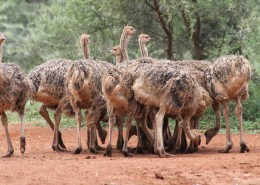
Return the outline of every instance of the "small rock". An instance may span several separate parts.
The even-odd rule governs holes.
[[[92,155],[93,156],[88,156],[84,159],[96,159],[96,156]]]
[[[156,180],[157,179],[165,180],[164,179],[164,177],[159,173],[155,173]]]

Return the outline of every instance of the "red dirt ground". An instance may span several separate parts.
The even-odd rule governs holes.
[[[131,158],[126,158],[114,148],[114,157],[104,157],[102,153],[94,156],[86,149],[85,140],[86,140],[85,129],[82,128],[82,138],[84,149],[82,153],[78,155],[73,154],[69,152],[54,152],[51,148],[52,138],[52,131],[47,127],[42,127],[26,126],[26,133],[27,144],[25,154],[21,155],[19,148],[19,141],[20,133],[18,124],[8,126],[15,150],[14,156],[10,158],[0,158],[1,167],[0,170],[0,184],[85,184],[112,185],[127,184],[131,185],[152,184],[188,184],[192,185],[213,184],[230,184],[234,185],[239,184],[260,184],[260,134],[252,135],[248,133],[245,137],[250,149],[250,153],[239,154],[239,135],[233,135],[234,148],[227,154],[221,154],[217,151],[225,146],[225,135],[217,135],[207,147],[204,136],[198,153],[194,154],[179,154],[172,158],[163,159],[153,155],[138,154]],[[76,146],[76,129],[65,129],[63,132],[63,137],[68,150],[72,151]],[[1,143],[0,151],[3,155],[7,150],[5,134],[2,128],[0,133]],[[135,138],[131,138],[130,146],[135,146]],[[156,178],[155,173],[164,178],[162,179]],[[115,143],[116,135],[113,136],[113,143]]]

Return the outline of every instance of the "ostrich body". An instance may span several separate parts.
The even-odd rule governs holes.
[[[115,66],[105,61],[96,61],[89,59],[87,60],[82,60],[74,61],[67,73],[66,78],[66,91],[70,102],[72,106],[75,113],[75,120],[77,124],[77,141],[78,145],[74,153],[79,153],[82,151],[82,147],[80,134],[80,130],[82,119],[81,109],[86,109],[86,120],[87,126],[90,131],[89,150],[94,153],[97,153],[97,151],[94,144],[96,135],[95,136],[95,131],[97,123],[105,116],[106,112],[106,102],[101,91],[102,82],[102,78],[106,71],[107,71]]]
[[[3,126],[5,130],[8,146],[7,154],[2,157],[11,157],[14,151],[8,129],[8,120],[5,111],[10,110],[19,114],[21,127],[20,146],[20,151],[24,155],[26,142],[25,143],[24,122],[24,118],[25,106],[26,102],[29,98],[30,94],[30,87],[27,79],[22,70],[18,65],[10,63],[2,63],[1,59],[0,68],[0,94],[1,94],[0,98],[1,106],[0,111],[1,121]],[[5,39],[4,34],[0,33],[0,46],[1,50],[0,52],[0,56],[2,56],[3,43]]]
[[[32,87],[32,99],[42,103],[42,105],[39,111],[40,115],[43,117],[50,127],[54,132],[54,135],[52,148],[56,151],[61,151],[60,147],[66,150],[66,147],[63,142],[61,133],[59,130],[59,125],[61,118],[62,113],[69,117],[74,117],[74,113],[69,101],[70,100],[66,97],[65,86],[65,76],[69,68],[72,63],[72,61],[64,59],[54,59],[56,60],[51,60],[44,63],[32,69],[28,75],[30,83]],[[87,34],[83,34],[80,41],[83,47],[83,51],[88,51],[87,46],[89,43],[89,37]],[[47,109],[51,109],[54,110],[54,119],[55,125],[50,118],[49,114]],[[99,134],[101,141],[105,143],[106,133],[102,134]],[[85,57],[85,53],[90,53],[88,52],[84,52]]]
[[[243,110],[241,100],[246,100],[248,97],[248,84],[251,78],[251,66],[249,62],[246,58],[242,56],[229,55],[220,57],[214,62],[212,66],[205,70],[205,78],[206,86],[207,90],[213,99],[218,103],[223,105],[223,112],[226,125],[226,148],[219,152],[228,153],[233,146],[231,138],[230,127],[230,123],[229,119],[230,111],[228,104],[228,102],[234,100],[236,103],[235,113],[237,118],[239,122],[240,130],[240,152],[242,153],[249,150],[245,142],[243,135],[242,114]],[[212,131],[208,130],[205,135],[208,140],[208,134]],[[221,128],[219,124],[217,128]]]

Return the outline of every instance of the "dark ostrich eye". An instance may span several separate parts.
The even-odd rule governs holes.
[[[112,49],[115,51],[116,51],[116,49]]]
[[[147,39],[150,37],[146,36]]]

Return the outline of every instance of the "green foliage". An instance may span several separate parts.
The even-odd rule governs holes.
[[[25,118],[25,122],[37,126],[48,126],[47,122],[44,119],[39,113],[39,109],[41,105],[40,103],[28,101],[26,105]],[[75,120],[74,118],[69,118],[63,115],[60,123],[60,127],[63,128],[67,128],[76,127]],[[17,113],[9,112],[7,112],[8,120],[11,123],[20,123],[20,119]],[[53,110],[49,110],[49,115],[52,120],[53,120]],[[85,126],[85,122],[83,121],[82,127]],[[83,119],[84,121],[84,116]]]

